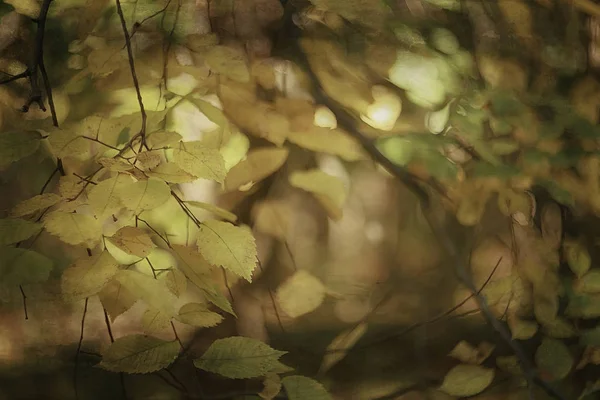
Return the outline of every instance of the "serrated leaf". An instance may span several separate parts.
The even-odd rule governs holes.
[[[186,276],[197,286],[201,288],[211,281],[212,266],[207,262],[197,250],[188,246],[178,245],[172,245],[172,248],[179,267]]]
[[[338,129],[333,129],[314,127],[306,131],[289,132],[287,139],[292,143],[309,150],[316,152],[321,152],[336,155],[349,162],[363,160],[367,158],[359,143],[344,132]]]
[[[353,327],[342,332],[337,336],[333,340],[327,347],[326,352],[319,369],[320,373],[324,373],[330,369],[345,357],[350,349],[363,337],[367,330],[368,324],[363,321]]]
[[[165,181],[155,178],[136,182],[126,186],[122,186],[117,189],[117,193],[122,205],[138,214],[145,210],[151,210],[158,207],[166,202],[170,198],[171,194],[170,188]]]
[[[16,243],[27,239],[41,231],[42,224],[37,223],[17,218],[9,218],[5,219],[0,219],[0,245],[6,245]]]
[[[258,394],[260,398],[267,400],[272,400],[278,395],[281,390],[282,386],[281,379],[279,375],[272,373],[266,375],[265,379],[263,381],[263,390]]]
[[[320,280],[304,270],[298,270],[295,274],[278,287],[276,294],[278,302],[284,312],[291,317],[295,318],[313,311],[321,305],[325,297],[325,287]]]
[[[10,164],[35,153],[39,147],[42,136],[41,134],[35,131],[18,131],[16,132],[4,132],[0,133],[0,169],[2,169]]]
[[[508,323],[513,339],[524,340],[529,339],[534,336],[538,329],[538,324],[534,321],[529,321],[521,319],[515,316],[509,316]]]
[[[113,279],[106,284],[98,294],[101,302],[113,322],[120,315],[131,308],[136,303],[137,299],[130,291],[121,285],[121,283]]]
[[[281,148],[272,147],[257,149],[249,152],[246,158],[230,170],[225,181],[225,190],[229,191],[238,189],[240,187],[251,182],[259,182],[279,169],[286,162],[289,152],[287,148]]]
[[[188,173],[179,167],[176,163],[172,162],[168,162],[159,165],[151,170],[146,172],[147,176],[158,178],[170,183],[187,183],[192,182],[199,179],[193,175]]]
[[[251,282],[252,278],[252,273],[257,265],[257,249],[255,240],[250,229],[246,226],[235,226],[229,223],[211,220],[202,223],[199,229],[197,240],[198,249],[206,261],[216,266],[221,266]]]
[[[196,201],[184,201],[189,206],[201,208],[223,219],[234,223],[237,219],[236,215],[224,209],[219,207],[212,204]]]
[[[146,231],[136,227],[126,226],[117,231],[114,235],[108,238],[116,247],[128,254],[137,256],[141,258],[147,257],[156,246]]]
[[[0,285],[14,286],[44,282],[48,280],[51,271],[53,267],[53,262],[45,256],[34,251],[21,248],[8,247],[2,246],[0,249]]]
[[[180,346],[177,341],[166,341],[156,338],[148,336],[135,334],[116,339],[103,354],[102,360],[99,366],[106,370],[114,372],[137,373],[149,373],[157,371],[167,367],[177,358],[179,354]]]
[[[218,45],[211,48],[206,55],[206,61],[210,69],[235,81],[242,82],[248,82],[250,78],[250,75],[245,55],[241,50],[224,46]]]
[[[563,247],[564,255],[571,271],[581,280],[588,272],[591,266],[591,257],[585,245],[579,241],[569,240],[564,242]]]
[[[149,306],[164,313],[166,315],[172,317],[176,315],[175,304],[178,300],[174,295],[166,286],[164,282],[142,273],[131,270],[122,270],[114,277],[137,298],[142,300]]]
[[[495,374],[493,369],[486,368],[476,365],[460,364],[451,369],[446,375],[440,388],[440,390],[452,396],[463,397],[473,396],[480,393],[488,387],[492,383]]]
[[[204,294],[207,300],[222,310],[232,315],[237,318],[237,316],[233,309],[231,304],[229,300],[219,291],[214,287],[210,287],[209,290],[205,289]]]
[[[82,191],[84,184],[82,180],[74,175],[68,175],[59,177],[58,190],[61,196],[66,199],[70,199],[75,197]]]
[[[94,295],[100,292],[103,288],[115,275],[118,271],[118,263],[106,250],[101,253],[91,257],[80,258],[73,264],[64,270],[61,279],[61,290],[63,297],[69,301],[83,299]]]
[[[115,172],[123,172],[132,170],[134,167],[133,165],[123,160],[116,158],[103,157],[103,158],[98,159],[98,163],[108,170]]]
[[[43,220],[44,227],[49,233],[58,237],[65,243],[74,245],[85,244],[92,247],[100,240],[102,232],[102,228],[97,219],[89,215],[78,213],[71,213],[60,211],[54,211],[47,214]]]
[[[150,308],[146,310],[142,316],[142,325],[144,333],[150,334],[157,333],[166,329],[170,327],[171,317],[158,310]]]
[[[321,203],[326,210],[330,218],[338,221],[342,216],[342,209],[345,202],[347,193],[343,183],[341,180],[318,169],[294,172],[289,176],[289,181],[291,185],[309,192],[314,195],[317,200]]]
[[[284,377],[282,380],[282,384],[285,390],[289,400],[304,400],[308,399],[315,400],[334,400],[331,396],[319,382],[303,376],[297,375]]]
[[[175,296],[180,297],[186,292],[187,288],[187,279],[184,273],[176,269],[172,269],[160,276],[165,280],[166,284],[169,289]]]
[[[55,156],[59,158],[73,157],[81,160],[88,157],[90,153],[91,147],[90,145],[92,142],[82,137],[77,133],[70,129],[64,130],[56,130],[49,134],[48,140]]]
[[[288,352],[276,350],[264,343],[258,340],[250,338],[237,336],[215,340],[204,354],[199,358],[194,360],[194,364],[197,368],[222,375],[229,378],[236,379],[243,379],[261,377],[272,371],[279,363],[279,358]]]
[[[174,150],[174,161],[184,171],[198,178],[210,179],[220,183],[224,182],[227,173],[225,167],[224,160],[218,149],[208,146],[201,141],[180,143],[180,147]]]
[[[174,145],[182,140],[182,136],[175,132],[171,132],[167,131],[166,132],[161,131],[155,132],[149,135],[147,139],[149,147],[153,149],[161,148]]]
[[[58,195],[53,193],[47,193],[32,197],[17,204],[11,211],[11,217],[19,217],[31,214],[43,209],[48,208],[56,204],[63,199]]]
[[[158,152],[154,151],[146,151],[137,154],[136,158],[137,164],[141,166],[143,170],[147,171],[158,166],[162,160],[161,156]]]
[[[535,354],[535,360],[536,364],[542,373],[549,376],[553,380],[560,380],[566,377],[573,367],[574,360],[569,350],[564,343],[558,340],[549,338],[544,338],[541,344],[538,348]]]
[[[119,194],[122,188],[131,185],[134,181],[128,176],[124,174],[120,174],[115,177],[103,181],[92,187],[88,193],[88,201],[95,214],[99,219],[103,220],[120,209],[124,207],[121,201]]]
[[[179,311],[177,318],[180,322],[197,327],[205,327],[203,328],[213,327],[219,324],[224,318],[219,314],[211,311],[206,308],[206,305],[199,303],[189,303],[182,306]]]

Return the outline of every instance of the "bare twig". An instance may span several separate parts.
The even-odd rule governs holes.
[[[83,314],[81,321],[80,336],[76,352],[75,359],[73,375],[73,386],[76,400],[79,398],[78,394],[77,385],[78,367],[79,357],[83,341],[84,335],[85,319],[86,319],[88,304],[88,298],[85,299]]]
[[[19,288],[22,296],[25,320],[28,320],[27,300],[27,297],[23,289],[22,285],[19,285]]]

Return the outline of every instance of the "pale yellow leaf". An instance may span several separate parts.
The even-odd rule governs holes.
[[[326,354],[323,358],[319,371],[320,373],[324,373],[330,369],[345,357],[350,349],[363,337],[367,330],[368,326],[366,322],[362,321],[353,327],[342,332],[327,346]]]
[[[150,334],[161,332],[170,327],[171,317],[158,310],[150,308],[146,310],[142,316],[142,326],[145,333]]]
[[[180,297],[186,292],[187,288],[187,279],[184,273],[176,269],[172,269],[161,275],[161,278],[165,280],[166,284],[169,289],[175,296]]]
[[[131,308],[137,300],[137,298],[131,294],[131,292],[120,284],[117,280],[112,279],[106,284],[98,294],[101,302],[113,322],[120,315]]]
[[[58,195],[53,193],[47,193],[45,194],[38,195],[23,201],[16,205],[11,211],[11,216],[15,217],[19,217],[34,213],[40,210],[48,208],[53,206],[63,199]]]
[[[180,350],[180,343],[176,340],[170,341],[166,341],[150,336],[136,334],[117,338],[102,354],[102,361],[98,366],[106,370],[116,372],[123,372],[133,374],[139,374],[155,372],[168,367],[178,357]]]
[[[283,311],[292,318],[295,318],[313,311],[321,305],[325,297],[325,288],[320,280],[304,270],[299,270],[278,287],[276,294],[277,299]]]
[[[198,178],[204,178],[214,180],[223,184],[226,174],[224,160],[218,149],[213,148],[200,141],[182,143],[178,148],[174,150],[174,160],[180,168]]]
[[[210,263],[216,266],[221,266],[251,282],[252,278],[252,274],[257,264],[257,249],[255,240],[250,229],[246,226],[235,226],[229,223],[219,221],[209,220],[201,224],[198,234],[197,241],[198,248],[203,257]]]
[[[120,174],[115,177],[103,181],[94,186],[89,189],[88,196],[89,203],[98,219],[104,220],[109,216],[124,207],[119,196],[121,188],[131,186],[134,182],[130,177],[124,174]]]
[[[189,206],[201,208],[217,216],[230,222],[236,222],[238,216],[226,210],[212,204],[196,201],[186,201],[185,203]]]
[[[152,250],[156,246],[146,231],[136,227],[126,226],[117,231],[116,234],[109,238],[109,239],[113,244],[126,253],[143,258],[148,256]]]
[[[98,163],[108,170],[115,172],[123,172],[128,171],[133,169],[134,167],[133,165],[123,160],[116,158],[103,157],[98,159]]]
[[[257,182],[267,177],[279,169],[286,161],[289,153],[288,149],[271,147],[258,149],[249,152],[246,158],[230,170],[225,181],[225,190],[229,191],[238,189],[241,186],[251,182]]]
[[[172,317],[176,315],[175,304],[177,300],[175,296],[167,287],[163,281],[155,279],[151,276],[132,270],[122,270],[114,277],[137,298],[142,300],[150,307],[160,311],[166,315]]]
[[[84,182],[80,179],[74,175],[68,175],[60,177],[58,185],[58,190],[61,196],[66,199],[71,199],[77,196],[82,191],[84,186]]]
[[[85,244],[92,248],[100,239],[102,232],[102,227],[98,220],[92,216],[79,213],[70,213],[62,211],[54,211],[47,214],[43,220],[44,227],[49,233],[58,237],[64,242],[72,245]]]
[[[332,129],[313,126],[308,130],[289,132],[287,138],[290,142],[308,150],[336,155],[347,161],[356,161],[363,160],[367,158],[359,143],[352,139],[349,135],[338,129]]]
[[[79,259],[64,271],[61,280],[61,291],[64,298],[70,301],[83,299],[94,295],[100,292],[103,288],[115,275],[118,271],[118,262],[106,251],[91,257],[84,257]]]
[[[252,210],[252,216],[254,224],[254,228],[261,232],[282,240],[285,240],[290,227],[290,215],[293,215],[293,212],[288,204],[277,200],[267,200],[255,205]]]
[[[337,178],[317,169],[307,171],[297,171],[292,173],[289,178],[290,184],[295,187],[299,188],[312,193],[315,197],[323,206],[326,210],[331,219],[337,220],[342,217],[342,209],[346,200],[347,193],[343,182]]]
[[[176,163],[172,162],[166,162],[168,163],[163,163],[152,169],[146,172],[147,176],[158,178],[170,183],[189,183],[198,179],[193,175],[188,173],[179,167]]]
[[[197,327],[205,327],[203,328],[213,327],[219,324],[224,318],[219,314],[211,311],[207,309],[206,305],[199,303],[187,303],[180,308],[177,318],[180,322]]]
[[[146,210],[150,210],[158,207],[166,202],[170,198],[171,194],[170,188],[165,181],[155,178],[136,182],[126,186],[122,186],[117,189],[117,194],[123,206],[137,213]]]
[[[469,343],[463,340],[458,343],[448,355],[466,364],[472,364],[477,365],[482,363],[490,355],[493,350],[494,346],[488,344],[484,342],[477,347],[473,346]]]
[[[159,131],[153,133],[149,135],[147,141],[150,148],[154,149],[161,148],[174,145],[182,140],[182,136],[175,132],[165,131]]]

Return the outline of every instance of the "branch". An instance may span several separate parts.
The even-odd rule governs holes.
[[[87,313],[88,303],[88,298],[86,298],[85,301],[83,313],[81,321],[80,337],[79,340],[75,357],[75,362],[73,376],[73,386],[76,400],[79,398],[77,388],[78,364],[80,354],[84,336],[84,331],[85,321]]]

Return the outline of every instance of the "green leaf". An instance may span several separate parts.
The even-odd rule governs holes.
[[[279,358],[288,352],[273,349],[266,344],[258,340],[245,337],[235,336],[215,340],[206,352],[198,359],[194,360],[194,364],[197,368],[222,375],[229,378],[238,379],[254,378],[264,376],[278,366],[279,362]]]
[[[181,168],[174,162],[168,162],[159,165],[149,171],[146,171],[146,174],[151,177],[158,178],[170,183],[187,183],[192,182],[198,179],[193,175],[185,171]]]
[[[182,306],[179,311],[177,318],[180,322],[197,327],[213,327],[219,324],[224,318],[219,314],[208,310],[206,306],[200,303],[189,303]]]
[[[321,281],[305,270],[299,270],[277,288],[276,297],[283,311],[292,318],[295,318],[313,311],[319,307],[323,302],[325,297],[325,287]]]
[[[231,304],[229,300],[220,292],[215,287],[211,287],[211,290],[204,290],[204,294],[207,300],[222,310],[232,315],[237,318],[237,316],[233,309]]]
[[[92,142],[80,136],[75,128],[74,129],[56,130],[49,134],[48,140],[55,156],[59,158],[72,157],[82,160],[89,156]]]
[[[108,240],[121,250],[128,254],[137,256],[141,258],[147,257],[156,246],[146,231],[136,227],[126,226],[120,229],[112,236]]]
[[[179,148],[174,150],[174,160],[181,169],[190,174],[198,178],[210,179],[223,184],[227,173],[225,167],[224,160],[218,149],[208,146],[201,141],[194,141],[192,142],[181,142]]]
[[[535,360],[538,367],[542,373],[547,374],[554,380],[560,380],[566,377],[572,369],[574,361],[573,357],[564,343],[558,340],[549,338],[544,338],[541,344],[538,348],[535,354]]]
[[[152,308],[148,308],[142,316],[142,323],[143,331],[148,334],[158,333],[167,329],[170,327],[171,317],[158,310]]]
[[[242,226],[238,227],[226,222],[210,220],[201,224],[198,234],[197,241],[198,248],[203,257],[210,263],[216,266],[221,266],[251,282],[252,278],[252,273],[257,265],[257,249],[255,240],[250,229],[246,226]]]
[[[91,257],[84,257],[79,259],[65,270],[62,275],[61,282],[61,289],[63,297],[68,300],[78,300],[95,295],[100,292],[103,288],[115,275],[118,271],[119,266],[116,260],[105,250],[103,252]]]
[[[11,217],[19,217],[31,214],[40,210],[48,208],[56,204],[63,199],[58,195],[53,193],[45,193],[47,194],[38,195],[31,198],[23,201],[17,204],[11,211]]]
[[[224,209],[219,207],[212,204],[196,201],[186,201],[185,203],[189,206],[201,208],[221,218],[230,222],[235,223],[237,219],[236,215]]]
[[[149,373],[157,371],[167,367],[177,358],[179,354],[180,346],[177,341],[166,341],[153,337],[137,334],[123,337],[116,339],[103,354],[102,360],[99,366],[106,370],[114,372],[137,373]]]
[[[12,163],[35,153],[39,147],[42,136],[38,132],[32,131],[19,131],[17,132],[4,132],[0,133],[0,169],[3,169]]]
[[[114,277],[137,298],[141,299],[150,307],[160,311],[171,317],[176,316],[175,305],[177,299],[173,293],[168,289],[163,281],[155,279],[151,276],[132,270],[122,270]]]
[[[171,197],[171,192],[167,183],[161,179],[151,178],[150,179],[133,183],[125,186],[121,186],[117,189],[117,193],[122,205],[138,214],[145,210],[150,210],[158,207],[166,202]]]
[[[114,279],[112,279],[106,284],[98,294],[102,305],[106,310],[112,321],[113,321],[120,315],[131,308],[136,303],[137,299],[130,291],[121,285],[121,283]]]
[[[60,211],[54,211],[46,215],[43,221],[44,227],[49,233],[58,237],[65,243],[74,245],[85,244],[92,248],[101,238],[101,226],[97,219],[89,215],[78,213],[71,213]]]
[[[2,246],[0,249],[0,284],[10,286],[15,286],[34,283],[38,283],[47,281],[53,266],[53,262],[42,254],[26,249]]]
[[[515,316],[515,317],[508,317],[508,323],[513,339],[523,340],[527,340],[534,336],[538,329],[538,324],[534,321],[529,321],[521,319]]]
[[[282,383],[287,395],[290,400],[304,400],[308,399],[315,400],[332,400],[332,397],[320,383],[310,378],[298,375],[291,376],[288,376],[282,379]]]
[[[600,270],[593,269],[588,272],[575,281],[574,285],[574,289],[579,293],[600,293]]]
[[[446,375],[440,388],[440,390],[452,396],[463,397],[473,396],[480,393],[488,387],[492,383],[495,374],[493,369],[486,368],[476,365],[460,364],[451,369]]]
[[[125,174],[120,174],[112,178],[104,180],[91,188],[88,193],[88,201],[98,219],[104,220],[112,214],[124,207],[119,196],[120,189],[130,185],[134,182],[131,177]]]
[[[0,219],[0,245],[6,245],[16,243],[27,239],[40,232],[42,225],[38,223],[16,218],[10,218],[6,219]]]

